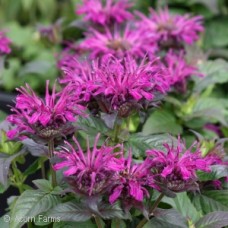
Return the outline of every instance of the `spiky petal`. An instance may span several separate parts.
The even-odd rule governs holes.
[[[122,148],[120,145],[114,146],[109,146],[103,145],[100,147],[97,146],[100,135],[98,134],[95,139],[94,144],[91,151],[90,146],[87,139],[87,151],[84,153],[78,141],[73,137],[74,142],[77,146],[77,150],[69,143],[65,141],[67,147],[63,147],[61,151],[56,152],[57,156],[63,160],[61,162],[54,165],[54,169],[57,170],[65,168],[64,174],[67,178],[70,184],[75,191],[81,194],[88,196],[96,195],[107,191],[113,183],[113,177],[116,171],[122,170],[122,164],[121,159],[116,158],[116,156],[122,156]]]

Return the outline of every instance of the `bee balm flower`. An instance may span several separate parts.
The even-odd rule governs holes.
[[[161,46],[178,46],[178,43],[185,44],[192,44],[199,39],[199,33],[203,31],[204,29],[202,25],[202,17],[200,16],[191,17],[187,14],[183,15],[173,15],[169,13],[168,9],[161,10],[157,12],[152,9],[150,10],[150,14],[149,18],[144,15],[139,13],[142,20],[140,24],[144,31],[157,35],[157,39]]]
[[[48,140],[48,139],[63,135],[68,134],[71,127],[71,122],[75,122],[78,115],[84,115],[83,112],[85,108],[77,103],[78,102],[71,87],[69,86],[65,87],[60,93],[56,93],[55,88],[55,84],[50,95],[48,89],[49,85],[49,81],[47,81],[46,86],[46,90],[45,99],[39,98],[27,83],[25,87],[18,88],[19,94],[16,99],[16,103],[15,107],[11,107],[11,111],[15,113],[11,115],[6,119],[17,127],[16,128],[8,132],[8,136],[11,138],[18,134],[30,134],[38,136],[40,138]]]
[[[0,55],[7,54],[8,54],[12,51],[11,50],[9,46],[11,42],[4,34],[4,33],[0,31]]]
[[[105,1],[99,0],[83,0],[83,5],[79,6],[79,7],[76,11],[77,14],[85,14],[84,19],[85,21],[89,21],[95,24],[98,24],[103,26],[105,25],[109,25],[115,23],[121,23],[132,18],[133,17],[131,13],[127,11],[127,10],[133,5],[128,2],[128,0],[109,0]]]
[[[140,108],[146,103],[153,102],[158,93],[165,93],[169,90],[169,85],[163,74],[162,67],[155,61],[146,63],[145,59],[139,64],[130,56],[122,59],[118,59],[112,56],[107,56],[98,62],[95,61],[90,68],[82,66],[77,62],[72,67],[67,65],[64,69],[66,80],[71,80],[79,90],[81,89],[80,94],[84,94],[84,99],[92,101],[96,101],[102,112],[110,113],[117,112],[119,116],[126,117],[131,114],[131,112]]]
[[[87,139],[87,151],[84,153],[81,147],[76,138],[72,138],[77,146],[76,150],[69,142],[65,142],[68,148],[61,148],[63,149],[55,154],[63,160],[61,162],[54,165],[54,169],[57,170],[65,168],[64,175],[66,176],[69,183],[76,192],[87,196],[96,195],[107,191],[113,183],[113,179],[115,172],[122,169],[121,159],[115,158],[122,153],[122,148],[120,145],[114,146],[109,146],[103,145],[98,148],[97,145],[99,138],[99,133],[95,139],[92,151],[89,144]]]
[[[110,54],[117,57],[124,57],[128,55],[134,56],[134,58],[143,58],[147,55],[152,57],[157,49],[156,44],[154,41],[155,40],[153,35],[148,36],[148,33],[144,33],[139,29],[134,28],[130,28],[130,25],[127,25],[123,30],[119,28],[115,27],[114,31],[109,30],[106,26],[105,32],[100,32],[94,29],[91,29],[90,32],[86,33],[86,37],[84,41],[80,45],[81,49],[89,52],[89,56],[93,59],[104,56]]]
[[[201,170],[206,172],[210,172],[210,164],[206,159],[201,156],[201,152],[198,146],[194,152],[192,152],[193,145],[187,150],[184,145],[179,138],[177,146],[172,146],[172,147],[167,144],[164,145],[167,151],[157,150],[153,149],[146,152],[151,159],[151,163],[153,178],[152,176],[151,186],[161,191],[164,186],[170,190],[174,192],[179,192],[189,190],[195,190],[199,188],[196,182],[197,178],[196,173],[197,170]]]

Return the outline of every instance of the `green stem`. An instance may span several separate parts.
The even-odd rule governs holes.
[[[164,195],[165,194],[161,193],[151,208],[149,212],[149,218],[152,216],[154,211],[158,206],[160,202]],[[141,228],[149,221],[145,218],[141,220],[139,224],[138,224],[136,228]]]
[[[28,222],[27,225],[28,228],[33,228],[32,222]]]
[[[46,179],[45,169],[44,162],[45,161],[41,161],[41,174],[43,179]]]
[[[117,143],[119,142],[119,134],[121,130],[121,124],[120,124],[116,122],[114,128],[114,142]]]
[[[57,186],[56,172],[53,170],[52,165],[50,160],[48,161],[50,161],[50,170],[51,174],[52,184],[53,187]],[[50,140],[49,140],[48,144],[49,154],[49,158],[50,159],[55,155],[54,154],[54,140],[52,139]]]
[[[102,225],[101,220],[98,216],[94,216],[97,227],[98,228],[102,228]]]

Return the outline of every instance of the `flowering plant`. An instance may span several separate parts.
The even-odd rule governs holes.
[[[17,93],[11,112],[0,126],[0,190],[5,191],[11,186],[16,187],[20,194],[9,200],[9,209],[0,221],[5,226],[7,217],[10,228],[43,226],[48,227],[125,227],[175,227],[194,228],[211,227],[221,228],[228,225],[227,215],[227,186],[228,172],[226,156],[226,138],[221,139],[227,130],[227,106],[223,99],[222,105],[218,106],[211,94],[218,96],[218,89],[213,94],[216,79],[201,67],[206,56],[197,49],[197,43],[201,41],[204,29],[202,16],[173,14],[168,7],[157,9],[149,9],[149,17],[140,12],[131,10],[133,4],[127,0],[84,0],[77,7],[75,12],[82,17],[81,21],[84,32],[81,40],[74,43],[66,40],[62,41],[62,21],[57,21],[53,26],[39,27],[39,34],[47,44],[66,46],[66,48],[56,55],[56,66],[60,73],[59,78],[53,83],[47,80],[43,96],[36,92],[28,83],[16,89]],[[10,53],[10,40],[0,33],[0,57]],[[27,182],[30,176],[38,171],[42,179],[33,178],[32,184]],[[35,160],[26,170],[22,169],[31,157]],[[209,108],[206,104],[205,98],[213,104]],[[196,58],[193,50],[198,50]]]

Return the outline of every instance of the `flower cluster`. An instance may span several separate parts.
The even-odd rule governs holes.
[[[63,172],[70,184],[76,192],[84,195],[89,196],[100,194],[106,190],[109,189],[112,184],[113,179],[115,172],[121,170],[122,168],[121,160],[114,157],[123,152],[122,151],[121,145],[113,146],[114,147],[102,145],[100,148],[97,148],[97,144],[99,139],[99,133],[94,142],[93,148],[91,152],[90,145],[87,139],[87,149],[85,154],[81,147],[76,138],[73,138],[74,143],[77,145],[77,149],[67,142],[65,142],[68,147],[69,148],[63,147],[61,151],[56,152],[57,156],[63,161],[54,165],[54,169],[57,170],[64,168],[68,168]]]
[[[199,39],[199,33],[203,31],[204,29],[202,25],[202,16],[191,17],[187,14],[183,15],[171,15],[167,8],[157,12],[151,8],[149,17],[139,13],[139,15],[141,18],[140,26],[144,29],[145,33],[147,32],[156,35],[158,41],[161,46],[175,47],[184,44],[192,44]]]
[[[206,172],[210,172],[210,162],[202,157],[199,145],[196,148],[194,152],[192,152],[195,143],[188,149],[187,149],[182,141],[178,137],[178,144],[175,146],[171,146],[167,144],[164,145],[167,151],[156,150],[156,149],[146,151],[147,155],[151,158],[151,164],[153,176],[152,176],[150,185],[160,191],[164,189],[168,189],[174,192],[179,192],[189,190],[194,190],[198,189],[198,185],[196,182],[197,178],[196,171],[199,170]]]
[[[76,9],[76,13],[80,15],[81,14],[85,15],[83,19],[90,22],[104,26],[105,25],[110,25],[114,23],[121,23],[127,20],[132,19],[132,14],[127,10],[133,5],[127,1],[129,0],[111,0],[103,1],[106,3],[104,3],[100,0],[83,0],[83,5],[79,6],[77,10]]]
[[[11,43],[10,39],[5,36],[4,32],[0,31],[0,55],[7,54],[9,54],[11,51],[10,45]]]
[[[203,76],[203,75],[199,73],[197,67],[190,65],[186,62],[183,51],[177,54],[173,52],[175,51],[170,50],[166,55],[164,58],[164,63],[166,67],[167,71],[167,75],[169,75],[169,82],[171,86],[176,86],[184,92],[186,91],[186,79],[193,75],[198,76]]]
[[[80,64],[80,62],[74,60],[74,64],[69,64],[63,68],[66,77],[61,82],[73,82],[81,97],[85,101],[96,101],[102,111],[108,113],[115,111],[117,111],[120,116],[128,116],[129,112],[143,105],[147,102],[152,102],[158,93],[163,94],[167,92],[169,88],[169,84],[166,80],[161,66],[155,62],[146,62],[146,58],[139,64],[130,56],[125,57],[127,58],[118,59],[112,56],[107,56],[98,61],[93,62],[92,66],[87,63]]]
[[[168,150],[166,151],[152,149],[147,151],[147,157],[143,162],[137,163],[133,162],[132,153],[130,149],[127,159],[123,157],[123,149],[121,145],[111,146],[103,145],[98,148],[97,143],[98,145],[99,133],[95,140],[92,151],[88,141],[85,153],[75,138],[73,140],[77,147],[77,150],[70,142],[65,142],[67,147],[63,147],[61,150],[54,153],[62,160],[54,165],[54,170],[66,169],[63,173],[72,189],[77,193],[87,196],[91,196],[99,194],[104,194],[109,196],[109,202],[113,205],[119,198],[124,205],[125,209],[129,209],[133,206],[139,207],[141,210],[143,206],[142,201],[150,196],[149,189],[154,188],[161,192],[167,190],[174,192],[189,191],[198,189],[196,171],[201,170],[206,172],[210,172],[210,164],[209,160],[202,157],[198,146],[194,152],[191,151],[195,144],[194,144],[187,150],[179,137],[178,146],[163,145]]]
[[[106,27],[104,32],[93,29],[86,33],[85,39],[81,42],[80,46],[82,50],[84,50],[88,52],[91,59],[95,59],[102,56],[111,54],[117,57],[123,57],[127,55],[134,56],[135,59],[142,58],[146,55],[150,56],[151,58],[154,57],[154,54],[157,49],[154,36],[153,34],[146,34],[141,30],[133,27],[128,24],[123,28],[116,25],[113,31]]]
[[[75,121],[78,115],[84,115],[83,111],[85,108],[79,104],[79,100],[76,96],[73,90],[70,86],[65,87],[62,91],[57,93],[54,84],[51,95],[49,92],[49,81],[47,81],[46,86],[46,92],[44,100],[36,95],[32,89],[27,83],[25,87],[18,88],[17,91],[21,94],[16,97],[16,103],[15,107],[11,107],[11,111],[15,113],[9,116],[8,116],[7,120],[14,125],[16,125],[16,128],[8,132],[8,137],[12,138],[20,134],[33,134],[43,139],[48,139],[53,138],[64,135],[69,133],[69,127],[70,123]]]

